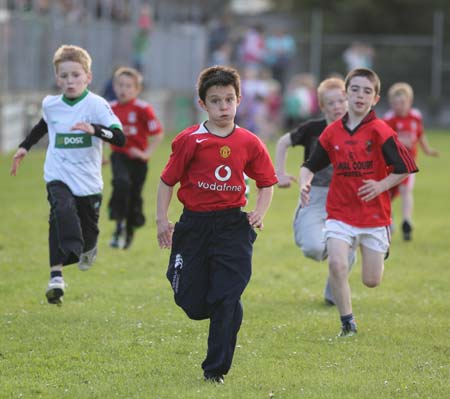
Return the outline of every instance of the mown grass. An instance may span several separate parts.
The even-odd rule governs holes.
[[[322,292],[327,272],[326,264],[306,260],[294,245],[291,230],[291,221],[298,194],[296,189],[275,191],[273,203],[255,246],[253,278],[244,295],[244,319],[233,366],[223,387],[203,383],[200,365],[205,354],[208,322],[192,322],[175,306],[165,274],[168,252],[157,248],[154,215],[157,180],[170,150],[168,138],[153,160],[145,190],[148,224],[139,231],[130,251],[111,250],[107,245],[114,226],[105,216],[110,189],[110,170],[104,169],[105,185],[98,260],[91,271],[82,274],[74,265],[65,269],[65,278],[69,285],[62,308],[46,304],[44,293],[48,277],[48,208],[42,176],[43,151],[32,151],[22,165],[17,178],[9,177],[10,156],[0,156],[0,299],[0,398],[245,398],[450,398],[450,289],[450,213],[448,203],[450,196],[449,172],[450,132],[429,133],[430,144],[442,151],[439,159],[420,157],[415,196],[415,228],[413,242],[403,242],[399,234],[395,234],[382,286],[370,290],[361,284],[359,262],[351,276],[355,312],[360,331],[354,339],[338,340],[334,338],[339,328],[337,310],[323,305]],[[294,148],[289,154],[288,169],[296,174],[302,154]],[[173,221],[177,218],[180,208],[174,197],[171,211]],[[397,226],[400,212],[396,202]]]

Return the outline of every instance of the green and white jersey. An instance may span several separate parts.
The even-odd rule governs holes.
[[[85,196],[100,193],[104,187],[101,173],[102,153],[102,139],[80,131],[72,131],[71,127],[80,122],[85,122],[93,124],[98,124],[109,127],[121,127],[120,121],[111,109],[107,101],[98,95],[86,90],[81,97],[74,100],[67,99],[62,95],[46,96],[42,102],[43,118],[47,124],[49,141],[44,167],[44,178],[47,183],[58,179],[68,185],[74,195],[79,196]]]

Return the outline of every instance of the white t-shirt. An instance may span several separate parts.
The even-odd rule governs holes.
[[[78,122],[84,122],[103,125],[108,127],[115,126],[121,128],[120,121],[111,109],[107,100],[87,90],[81,97],[73,101],[68,100],[61,95],[51,96],[46,96],[42,102],[43,118],[47,124],[49,141],[44,167],[44,179],[47,183],[58,180],[68,185],[74,195],[79,196],[84,196],[102,193],[103,185],[101,172],[102,154],[102,139],[80,131],[72,131],[71,127]]]

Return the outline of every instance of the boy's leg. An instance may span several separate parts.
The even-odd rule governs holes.
[[[148,169],[147,163],[139,161],[130,161],[130,173],[131,183],[129,199],[129,205],[126,224],[126,239],[124,248],[128,248],[131,244],[134,234],[134,229],[143,226],[145,223],[145,216],[143,212],[143,202],[142,193],[146,178]]]
[[[415,175],[409,175],[405,181],[399,187],[399,191],[401,196],[402,204],[402,210],[403,220],[402,224],[403,240],[407,241],[411,240],[412,230],[412,224],[413,202],[413,191],[415,180]]]
[[[298,206],[293,223],[295,239],[296,244],[301,248],[305,256],[314,260],[319,261],[326,259],[326,246],[324,238],[324,229],[325,221],[327,216],[325,206],[328,189],[327,187],[311,187],[310,198],[310,204],[306,207],[302,208]]]
[[[384,270],[384,260],[385,252],[378,252],[363,245],[361,245],[362,263],[362,280],[365,285],[372,288],[378,286],[381,282]]]
[[[48,199],[50,206],[49,229],[50,274],[50,278],[46,292],[46,296],[49,303],[54,304],[61,305],[65,289],[65,285],[62,274],[63,265],[66,265],[77,262],[81,254],[84,243],[79,219],[77,211],[75,198],[69,188],[62,182],[57,181],[47,184]]]
[[[97,241],[99,233],[98,223],[99,219],[102,197],[101,193],[96,195],[93,195],[81,197],[76,197],[76,201],[77,209],[80,220],[84,242],[83,252],[80,258],[78,266],[80,270],[85,271],[91,268],[97,254]]]
[[[214,237],[214,259],[210,268],[210,285],[207,300],[211,305],[211,313],[207,355],[202,365],[206,378],[226,375],[231,366],[238,334],[242,321],[243,312],[240,298],[251,276],[251,262],[253,247],[253,243],[256,238],[256,234],[249,224],[245,213],[238,210],[236,213],[228,214],[215,220],[216,229]]]
[[[109,216],[111,220],[121,221],[125,219],[128,213],[129,201],[129,194],[131,186],[131,180],[128,165],[128,159],[125,154],[114,152],[111,153],[112,180],[112,194],[108,204],[109,210]]]
[[[348,280],[348,259],[350,247],[349,243],[341,239],[335,238],[328,238],[327,243],[329,270],[329,278],[332,291],[335,302],[341,316],[352,314],[351,293],[350,286]]]
[[[173,291],[176,304],[181,307],[190,318],[196,320],[202,320],[210,317],[210,308],[206,301],[209,283],[208,258],[208,249],[210,238],[212,234],[210,229],[211,225],[205,218],[188,217],[184,213],[175,225],[174,232],[172,238],[172,245],[168,268],[166,275],[171,285]]]
[[[67,185],[59,181],[55,181],[47,184],[48,200],[50,205],[49,234],[50,266],[59,265],[67,265],[78,262],[83,249],[84,243],[80,221],[77,210],[76,202],[75,198]]]

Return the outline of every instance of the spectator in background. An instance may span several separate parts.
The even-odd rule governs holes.
[[[261,25],[255,25],[255,26],[248,28],[244,36],[239,53],[240,53],[240,58],[241,64],[245,67],[250,67],[259,69],[264,63],[266,51],[265,45],[264,30]]]
[[[280,82],[282,88],[284,87],[286,72],[293,57],[296,51],[296,43],[292,36],[281,29],[277,29],[273,34],[268,36],[265,41],[266,51],[265,59],[268,66],[272,72],[273,78]]]
[[[135,69],[142,73],[145,65],[145,54],[150,44],[150,34],[153,27],[153,11],[152,7],[148,4],[143,4],[141,7],[139,16],[138,21],[138,29],[136,34],[133,40],[133,65]]]
[[[347,72],[357,68],[369,68],[369,69],[373,67],[373,62],[375,54],[373,47],[369,45],[363,43],[357,42],[353,42],[351,46],[346,49],[343,54],[343,58],[346,64]]]
[[[303,122],[316,116],[319,110],[316,91],[316,83],[315,78],[312,74],[306,73],[302,73],[293,76],[289,83],[284,96],[284,106],[285,123],[287,130],[291,130],[296,126]]]

